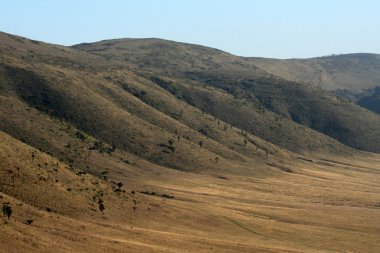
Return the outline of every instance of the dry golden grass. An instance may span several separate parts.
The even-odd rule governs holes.
[[[220,172],[217,176],[204,173],[187,173],[150,165],[150,169],[135,168],[135,174],[130,174],[125,171],[111,170],[109,175],[110,181],[114,178],[124,182],[125,189],[137,191],[135,195],[127,194],[126,199],[113,192],[105,182],[101,183],[106,193],[105,201],[106,209],[104,215],[91,210],[91,192],[85,187],[92,187],[90,175],[82,183],[77,175],[68,169],[60,168],[57,173],[37,166],[26,160],[27,156],[21,156],[15,165],[20,167],[21,175],[27,174],[31,184],[33,179],[39,183],[38,187],[29,186],[28,192],[23,191],[18,180],[27,180],[16,176],[15,190],[9,185],[2,188],[16,198],[3,193],[0,202],[10,201],[14,209],[14,215],[6,225],[4,217],[0,226],[2,250],[6,252],[87,252],[91,251],[98,252],[110,251],[119,252],[377,252],[380,241],[380,222],[378,218],[380,199],[380,171],[378,167],[380,157],[369,154],[350,158],[322,157],[312,159],[308,157],[288,159],[268,158],[272,166],[255,168],[266,172],[260,174],[247,172],[244,176],[233,173]],[[2,187],[11,181],[5,165],[10,161],[14,162],[20,153],[36,152],[36,161],[57,161],[3,134],[1,140],[1,173]],[[53,208],[51,213],[40,207],[47,203]],[[37,178],[40,172],[46,173],[45,179]],[[24,224],[28,218],[35,221],[30,225]],[[155,192],[155,195],[146,195],[138,192]],[[162,197],[163,193],[175,197],[169,199]],[[284,167],[291,169],[292,173],[281,171]],[[138,202],[134,211],[132,197]],[[72,187],[71,192],[66,191],[66,187]],[[54,179],[59,179],[60,184],[54,183]],[[41,192],[39,186],[48,189]]]

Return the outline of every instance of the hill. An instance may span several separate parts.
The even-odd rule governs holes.
[[[326,90],[347,90],[353,92],[358,93],[371,88],[374,88],[380,85],[380,55],[372,54],[359,53],[357,54],[346,54],[329,56],[306,59],[290,59],[284,60],[260,58],[250,58],[251,62],[267,72],[281,77],[285,79],[299,82],[308,83]]]
[[[238,57],[221,51],[200,46],[155,39],[116,40],[104,41],[91,44],[81,44],[73,47],[109,59],[115,59],[133,66],[137,69],[142,68],[151,72],[147,74],[160,85],[173,94],[198,108],[243,130],[254,134],[279,146],[298,152],[320,149],[319,142],[323,147],[334,146],[334,151],[339,148],[324,136],[309,130],[311,129],[329,136],[349,146],[363,150],[379,152],[377,138],[380,134],[380,118],[364,109],[345,99],[340,98],[309,85],[286,80],[281,77],[271,75],[257,66],[255,61],[249,58]],[[300,131],[304,132],[303,136],[298,135]],[[220,93],[227,97],[220,98]],[[162,81],[167,78],[168,82]]]
[[[114,40],[68,47],[44,43],[0,32],[0,206],[7,205],[12,207],[13,212],[10,218],[0,216],[0,251],[11,252],[254,252],[334,252],[339,251],[378,252],[380,225],[377,221],[379,205],[379,155],[353,149],[378,150],[378,116],[348,101],[301,83],[286,80],[267,73],[246,59],[205,47],[160,40]]]

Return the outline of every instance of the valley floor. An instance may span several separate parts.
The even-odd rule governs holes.
[[[127,179],[135,184],[136,194],[144,202],[131,212],[123,214],[122,209],[118,215],[109,215],[106,210],[103,216],[74,218],[34,209],[26,204],[18,205],[13,218],[8,222],[2,218],[0,229],[0,252],[197,252],[378,252],[380,243],[380,157],[373,155],[368,156],[348,158],[325,157],[312,159],[299,157],[286,167],[288,172],[283,172],[284,166],[278,161],[267,168],[268,172],[265,176],[255,174],[240,176],[229,174],[212,175],[197,173],[188,173],[171,170],[156,172],[147,172],[143,175]],[[39,216],[32,224],[27,225],[22,221],[29,215]],[[3,200],[11,197],[1,194]]]

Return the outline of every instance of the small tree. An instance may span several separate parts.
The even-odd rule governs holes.
[[[122,184],[124,183],[121,182],[117,183],[118,188],[121,189],[121,187],[124,185]]]
[[[2,210],[4,217],[8,217],[9,220],[12,214],[12,207],[9,202],[6,203],[4,203],[2,209]]]
[[[199,141],[199,145],[201,149],[203,146],[203,141],[201,141],[203,140]]]

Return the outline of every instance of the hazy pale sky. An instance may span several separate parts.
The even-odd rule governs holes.
[[[282,58],[302,58],[332,54],[361,52],[380,53],[380,1],[376,0],[237,0],[81,0],[0,0],[0,31],[57,44],[67,45],[116,38],[160,38],[203,45],[217,48],[237,55]]]

